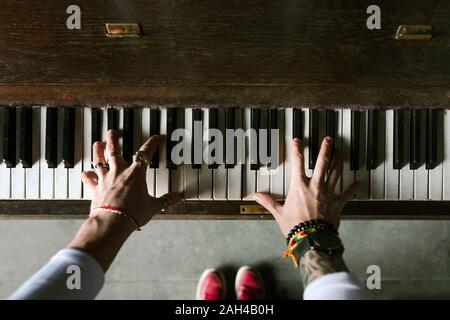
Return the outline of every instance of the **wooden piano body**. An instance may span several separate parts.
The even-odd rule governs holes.
[[[449,108],[450,101],[450,2],[434,0],[383,0],[376,2],[381,10],[381,30],[369,30],[366,26],[368,1],[259,0],[237,1],[231,0],[184,1],[166,0],[138,1],[77,1],[81,11],[81,29],[69,30],[66,26],[68,1],[45,0],[39,1],[24,0],[20,1],[4,0],[0,12],[0,105],[41,105],[105,107],[110,106],[153,107],[278,107],[380,109]],[[450,201],[398,201],[368,200],[350,202],[344,209],[345,218],[446,218],[450,216]],[[85,217],[90,203],[85,200],[0,200],[0,217],[51,217],[62,218]],[[189,201],[169,210],[157,218],[266,219],[270,215],[240,215],[241,201],[207,202]],[[432,25],[432,38],[427,40],[395,40],[398,25]],[[136,37],[106,37],[105,23],[139,23],[143,35]]]

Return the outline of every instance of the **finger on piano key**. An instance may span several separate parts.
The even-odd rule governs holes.
[[[443,134],[444,141],[443,152],[443,200],[450,200],[450,135],[447,133],[450,132],[450,110],[443,110],[443,132],[446,134]]]
[[[82,149],[83,139],[82,141],[83,133],[83,108],[78,107],[72,110],[74,111],[74,129],[71,134],[74,134],[74,146],[73,155],[74,163],[73,167],[69,169],[68,175],[69,187],[68,193],[70,199],[82,199],[82,187],[81,174],[83,169],[82,154],[83,150]]]
[[[166,140],[166,164],[167,168],[171,170],[175,170],[177,166],[172,162],[171,154],[173,149],[176,144],[176,141],[171,141],[172,133],[178,128],[177,123],[177,109],[175,108],[168,108],[167,111],[166,118],[167,116],[167,121],[166,130],[167,132],[165,140]]]
[[[372,157],[369,161],[374,168],[375,169],[370,170],[370,191],[372,199],[383,199],[385,195],[384,193],[385,189],[385,155],[386,125],[385,127],[386,116],[385,111],[373,111],[374,117],[378,119],[372,122],[372,130],[371,136],[375,139],[369,139],[373,142],[372,149]]]
[[[82,171],[88,171],[93,170],[92,161],[92,147],[95,142],[101,140],[101,118],[100,116],[101,112],[99,109],[95,108],[84,107],[83,112],[83,139],[82,152],[83,156],[82,165]],[[83,199],[92,199],[92,193],[88,187],[83,184],[82,187]]]
[[[15,121],[10,124],[13,125],[15,134],[14,140],[16,145],[14,147],[15,153],[14,158],[15,166],[11,168],[11,185],[12,195],[11,195],[13,199],[25,199],[25,169],[21,168],[21,166],[17,165],[17,160],[19,159],[21,138],[20,137],[21,125],[20,127],[22,113],[21,109],[25,107],[19,107],[15,109],[14,107],[16,116]]]
[[[309,130],[309,152],[308,167],[311,171],[314,169],[318,154],[319,150],[320,141],[320,115],[319,110],[315,109],[309,109],[309,124],[308,128]]]
[[[277,109],[275,108],[270,110],[271,114],[269,114],[270,121],[271,125],[271,129],[278,129],[278,134],[277,138],[278,146],[274,149],[271,148],[271,158],[274,152],[277,158],[276,165],[270,167],[270,192],[273,197],[278,200],[282,200],[284,197],[284,152],[285,154],[284,147],[285,149],[284,140],[285,134],[284,109]],[[276,123],[274,119],[273,119],[276,115]],[[269,135],[271,138],[272,134]]]
[[[252,131],[249,137],[249,150],[248,148],[249,153],[250,169],[253,170],[259,170],[260,165],[259,156],[259,151],[260,145],[259,140],[261,121],[261,110],[258,108],[251,108],[250,111],[250,127]]]
[[[404,142],[399,136],[401,129],[399,126],[401,115],[398,114],[403,111],[397,110],[388,110],[386,113],[386,126],[385,167],[385,199],[394,200],[399,198],[399,169],[394,166],[402,162],[398,155],[403,153],[398,146]]]
[[[224,163],[220,163],[215,170],[213,168],[213,196],[214,200],[227,200],[227,170]],[[221,132],[223,137],[225,137],[225,114],[226,110],[222,108],[217,110],[218,111],[217,120],[217,129]],[[222,152],[222,160],[224,157],[223,150],[226,148],[222,148],[222,151],[216,151],[218,152]],[[218,147],[222,147],[222,145],[218,143]],[[225,139],[222,139],[222,143],[224,143]],[[220,154],[217,155],[220,156]]]
[[[240,200],[243,196],[243,169],[245,158],[245,139],[244,132],[242,131],[242,137],[239,139],[234,139],[235,143],[234,149],[235,153],[234,160],[235,165],[227,170],[227,196],[228,200]],[[237,130],[243,130],[243,113],[243,109],[235,108],[233,112],[234,116],[234,125],[230,125]],[[238,154],[243,157],[243,159],[238,158]]]
[[[17,147],[16,149],[17,141],[16,139],[17,135],[16,127],[17,119],[16,107],[5,107],[4,110],[3,142],[3,161],[8,168],[14,168],[17,163]]]
[[[54,199],[54,174],[57,163],[57,109],[43,106],[41,110],[41,122],[40,139],[42,148],[41,151],[41,155],[39,163],[40,167],[40,199]]]
[[[428,167],[429,177],[429,187],[428,189],[429,199],[434,200],[443,200],[443,164],[442,166],[443,154],[443,114],[442,110],[427,110],[427,142],[426,148],[427,152],[426,161],[426,166]]]
[[[151,129],[150,130],[151,124],[151,109],[149,108],[143,108],[142,113],[142,134],[141,145],[143,144],[150,138],[151,134],[150,135]],[[151,162],[148,168],[147,167],[146,176],[146,181],[148,193],[151,196],[155,196],[156,182],[155,173],[155,169],[151,167]]]
[[[64,108],[58,108],[57,115],[57,160],[57,166],[55,169],[55,179],[54,177],[55,184],[54,195],[56,199],[68,199],[68,170],[65,166],[62,160],[63,156],[64,140],[64,123]]]
[[[1,107],[0,110],[0,176],[2,179],[2,183],[0,183],[0,199],[9,199],[11,196],[11,171],[3,160],[3,150],[4,138],[5,122],[7,118],[4,118],[6,110],[5,111],[6,107]]]
[[[364,200],[369,198],[369,180],[370,172],[366,168],[365,164],[366,164],[367,157],[366,153],[367,149],[367,139],[366,135],[367,121],[367,114],[364,112],[356,111],[354,115],[356,115],[356,112],[359,112],[360,121],[359,122],[359,132],[355,132],[355,141],[359,141],[359,169],[355,171],[355,180],[358,181],[355,192],[355,198]]]
[[[75,124],[75,108],[64,107],[62,111],[63,111],[63,118],[64,116],[63,125],[63,142],[62,159],[66,168],[73,168],[75,161]]]
[[[121,110],[123,113],[122,131],[123,143],[123,159],[130,165],[132,162],[132,157],[134,153],[134,112],[133,108],[126,107]]]
[[[212,169],[210,169],[207,163],[202,163],[199,169],[199,200],[212,200],[212,193],[213,187],[212,182],[213,178]],[[211,110],[207,108],[202,109],[203,116],[203,120],[202,141],[202,151],[207,149],[209,142],[209,114]]]
[[[332,157],[334,150],[336,146],[336,135],[337,129],[336,131],[337,126],[336,121],[337,116],[336,115],[336,111],[331,109],[327,109],[325,112],[325,120],[326,125],[325,130],[325,135],[328,136],[332,137],[334,142],[332,147],[331,156]]]
[[[192,164],[193,156],[192,151],[193,147],[192,145],[194,132],[193,134],[194,109],[188,107],[185,111],[185,117],[186,141],[185,148],[190,150],[190,163],[186,163],[184,166],[184,170],[185,176],[184,180],[185,186],[185,196],[186,200],[198,200],[199,184],[199,170],[193,168]]]
[[[268,168],[268,163],[260,158],[260,153],[258,159],[258,166],[259,168],[256,172],[256,192],[270,192],[270,172]],[[268,141],[269,117],[268,109],[261,109],[260,112],[260,129],[258,135],[258,153],[262,152],[265,149],[266,157],[267,157],[268,147],[267,149]]]
[[[424,110],[415,110],[412,116],[414,119],[414,124],[415,128],[413,130],[415,137],[414,142],[414,146],[415,154],[414,156],[415,166],[420,165],[414,171],[414,200],[424,200],[428,199],[428,170],[426,169],[425,156],[426,151],[424,147],[420,146],[426,146],[426,115]]]
[[[119,130],[119,110],[114,107],[109,107],[106,109],[107,113],[107,130],[105,131],[112,130]]]
[[[291,164],[291,143],[294,138],[300,138],[303,145],[303,138],[302,112],[300,108],[286,108],[284,112],[284,124],[285,128],[284,135],[284,191],[283,198],[286,198],[290,186]]]
[[[334,150],[339,152],[341,158],[342,160],[342,126],[343,116],[342,109],[334,110],[335,114],[335,119],[336,127],[335,131],[334,144],[333,146]],[[336,193],[340,193],[342,190],[342,173],[341,176],[338,180],[335,190]],[[341,164],[341,170],[342,168],[342,162]]]
[[[160,163],[158,169],[156,169],[156,197],[160,197],[165,194],[169,192],[170,181],[169,180],[170,175],[166,163],[166,147],[165,143],[161,143],[159,148],[160,154]],[[165,108],[160,110],[160,131],[159,133],[161,136],[165,136],[167,132],[166,125],[167,127],[167,109]]]
[[[152,108],[154,109],[150,109],[150,137],[154,135],[158,135],[160,132],[160,113],[161,113],[160,109]],[[160,148],[157,148],[150,162],[150,168],[155,168],[153,169],[159,168],[160,156]]]
[[[170,170],[170,188],[171,192],[178,192],[183,193],[185,189],[185,185],[184,180],[185,175],[184,170],[189,164],[185,165],[184,163],[180,165],[176,165],[175,169]],[[175,123],[176,129],[181,129],[185,127],[185,116],[184,109],[175,109]],[[179,144],[179,141],[173,141],[173,145]]]
[[[252,196],[256,191],[256,170],[252,170],[251,166],[251,162],[256,160],[255,155],[251,156],[252,150],[254,154],[257,149],[252,143],[257,139],[255,134],[253,138],[247,134],[247,138],[245,140],[245,151],[246,159],[243,170],[243,188],[242,192],[243,200],[252,200]],[[247,108],[243,110],[243,120],[244,132],[248,132],[248,130],[252,128],[252,113],[250,109]]]
[[[404,163],[400,171],[400,185],[399,196],[400,200],[410,200],[414,199],[414,170],[411,170],[409,165],[406,163]],[[410,146],[411,124],[411,110],[403,110],[403,121],[401,126],[403,133],[403,141],[402,148],[404,155],[404,162],[409,161],[410,157]]]
[[[351,167],[352,159],[353,154],[351,148],[354,139],[352,135],[355,128],[359,130],[359,126],[355,126],[354,129],[352,124],[354,116],[352,116],[355,111],[348,109],[342,109],[342,125],[341,148],[341,155],[343,163],[342,175],[341,177],[342,191],[345,191],[354,182],[355,174],[354,168]],[[355,162],[359,162],[359,157],[354,157],[358,160]],[[358,136],[356,133],[354,137]],[[355,159],[352,160],[355,161]]]
[[[311,109],[308,109],[303,112],[303,135],[302,146],[304,155],[305,163],[305,172],[307,177],[311,178],[313,174],[313,169],[309,169],[310,149],[310,119]]]
[[[38,199],[40,196],[40,165],[39,161],[41,149],[40,135],[41,125],[41,107],[31,107],[32,115],[32,122],[33,122],[31,134],[32,144],[31,162],[32,164],[31,168],[25,169],[26,173],[26,179],[25,194],[27,199]],[[44,151],[42,148],[42,152]]]
[[[33,121],[33,117],[32,108],[27,107],[23,107],[19,109],[20,115],[20,121],[19,148],[19,161],[22,165],[23,168],[31,168],[32,164],[32,153],[33,147],[32,143]]]

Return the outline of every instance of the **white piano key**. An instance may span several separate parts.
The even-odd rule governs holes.
[[[351,109],[342,109],[342,126],[341,149],[341,153],[343,164],[341,179],[342,191],[344,191],[354,182],[355,176],[355,172],[351,170],[350,165],[350,161],[351,155],[350,151],[351,139]]]
[[[3,158],[3,133],[4,129],[3,124],[3,114],[4,110],[0,107],[0,176],[2,180],[0,184],[0,199],[9,199],[11,196],[11,169],[6,167],[6,163],[2,160]]]
[[[191,163],[191,159],[190,155],[191,151],[191,145],[193,133],[192,122],[192,109],[188,107],[185,111],[185,122],[186,136],[185,151],[188,152],[189,157],[186,157],[187,162],[184,166],[185,180],[184,178],[185,188],[185,196],[186,200],[198,200],[199,192],[199,169],[193,169]]]
[[[385,127],[386,115],[385,111],[379,111],[378,146],[378,164],[376,168],[370,171],[370,187],[371,199],[384,199],[385,179],[385,142],[386,138],[385,136],[386,132]]]
[[[224,163],[220,163],[217,168],[212,170],[213,172],[213,196],[214,200],[227,200],[227,169],[225,169]],[[222,132],[224,138],[225,132],[225,109],[221,108],[218,111],[218,129]],[[223,153],[223,159],[225,159],[225,155]],[[222,144],[221,148],[224,149],[224,147]],[[224,139],[221,140],[224,141]]]
[[[156,197],[160,197],[165,194],[169,192],[169,181],[170,177],[169,170],[166,166],[167,165],[166,160],[166,146],[165,142],[160,144],[159,153],[160,161],[159,166],[156,170]],[[167,130],[166,131],[167,125],[167,110],[168,109],[164,108],[160,110],[160,135],[165,137]]]
[[[400,200],[410,200],[414,199],[414,170],[411,170],[409,165],[410,153],[410,117],[411,115],[409,110],[405,110],[404,113],[403,127],[404,143],[404,158],[406,163],[400,170],[400,177],[399,196]]]
[[[55,187],[54,191],[56,199],[68,199],[68,169],[66,169],[62,160],[63,140],[63,134],[64,116],[63,109],[59,109],[57,117],[58,127],[57,147],[58,163],[57,168],[55,168]]]
[[[26,199],[38,199],[40,195],[40,166],[39,161],[40,153],[44,152],[44,148],[40,143],[41,111],[41,107],[32,107],[32,120],[33,124],[32,133],[32,167],[26,169]]]
[[[212,200],[212,195],[213,187],[212,183],[213,177],[213,170],[208,168],[208,166],[206,163],[202,163],[201,169],[199,169],[199,200]],[[203,145],[203,152],[207,147],[209,143],[209,137],[207,133],[209,132],[209,109],[207,108],[202,109],[203,115],[203,139],[202,137]],[[205,158],[203,153],[203,160]]]
[[[172,170],[170,170],[170,191],[173,192],[177,192],[184,193],[185,184],[184,182],[184,178],[185,174],[184,173],[185,165],[181,164],[182,165],[177,165],[176,169]],[[184,109],[180,109],[178,110],[177,111],[177,127],[181,129],[185,127],[184,113]]]
[[[108,128],[108,111],[107,113],[108,108],[104,108],[102,111],[102,123],[101,136],[102,142],[106,143],[106,136]]]
[[[243,180],[243,168],[244,164],[240,161],[236,155],[237,161],[236,165],[233,168],[227,169],[227,196],[228,200],[241,200],[242,196]],[[243,110],[239,108],[236,108],[235,113],[235,128],[243,130]],[[243,141],[238,142],[238,139],[235,139],[237,144],[236,150],[240,147],[242,155],[245,155],[245,136]]]
[[[291,169],[290,159],[291,155],[291,146],[293,135],[293,108],[286,108],[284,114],[284,124],[285,128],[284,135],[284,191],[283,198],[286,198],[287,194],[289,190],[290,183]],[[302,143],[303,145],[303,140]]]
[[[91,140],[92,138],[92,111],[90,107],[85,107],[83,111],[83,152],[82,171],[89,171],[93,170],[91,166],[92,148]],[[83,184],[83,199],[92,199],[92,192]]]
[[[83,166],[82,160],[83,128],[83,108],[75,108],[75,129],[74,162],[74,167],[68,169],[68,188],[69,186],[68,194],[69,199],[82,199],[82,184],[81,180],[82,164]]]
[[[150,109],[145,107],[142,111],[142,119],[141,117],[142,124],[141,129],[142,127],[141,145],[142,144],[149,139],[150,135]],[[149,195],[154,196],[155,196],[156,181],[155,176],[155,169],[149,168],[147,168],[146,175],[146,179],[147,187]]]
[[[245,108],[243,114],[243,121],[244,131],[246,132],[245,147],[246,162],[245,162],[243,170],[243,200],[253,200],[252,196],[256,191],[256,170],[251,170],[250,165],[250,139],[251,117],[251,112],[250,108]]]
[[[443,135],[444,140],[443,155],[443,200],[450,200],[450,135],[447,133],[450,132],[450,111],[444,109],[443,122],[443,130],[446,134]]]
[[[424,200],[428,199],[428,170],[426,169],[425,160],[426,132],[426,113],[423,109],[421,112],[421,138],[421,159],[423,163],[418,169],[414,170],[414,200]]]
[[[443,141],[444,137],[443,130],[443,112],[438,110],[437,115],[437,158],[439,161],[438,165],[433,169],[428,170],[429,174],[429,187],[428,191],[429,195],[429,199],[434,200],[442,200],[443,196],[443,166],[442,161],[443,147]]]
[[[361,200],[368,199],[369,195],[369,172],[366,167],[367,137],[367,112],[362,112],[360,116],[360,169],[355,172],[355,180],[358,182],[355,193],[355,198]]]
[[[11,197],[14,199],[25,199],[25,184],[26,186],[25,177],[25,170],[18,161],[14,168],[11,168],[11,184],[12,188],[11,189],[12,193]],[[18,160],[19,156],[20,142],[21,136],[20,138],[20,133],[21,113],[18,107],[16,111],[16,159]]]
[[[304,136],[302,143],[303,150],[305,162],[305,172],[307,177],[311,178],[313,174],[313,170],[309,168],[308,160],[309,158],[309,138],[310,140],[309,133],[309,118],[310,110],[306,109],[302,112],[303,116],[303,138]]]
[[[285,147],[284,143],[285,133],[284,134],[285,128],[284,114],[283,109],[278,109],[277,112],[278,130],[279,128],[278,137],[278,150],[274,150],[277,154],[278,158],[278,166],[274,169],[270,170],[270,192],[273,197],[278,200],[282,200],[284,197],[284,161]],[[292,132],[291,135],[292,138]]]
[[[270,193],[270,171],[268,168],[266,163],[261,162],[261,166],[260,166],[259,170],[256,170],[256,192],[263,192]],[[267,128],[268,118],[268,109],[261,109],[261,124],[260,128],[264,130],[264,128],[266,133],[264,136],[263,132],[260,132],[258,140],[259,150],[262,150],[262,145],[267,146],[267,141],[268,133],[267,135],[268,126]],[[266,147],[266,152],[268,151]]]
[[[395,200],[399,198],[399,170],[393,168],[394,162],[394,111],[389,109],[386,113],[386,132],[385,155],[385,199]]]
[[[55,169],[49,168],[47,162],[45,158],[46,134],[46,115],[48,107],[42,107],[41,112],[40,142],[41,148],[40,158],[39,162],[40,170],[40,199],[54,199],[54,185],[55,181],[54,177],[55,173]],[[57,137],[54,138],[57,139]]]

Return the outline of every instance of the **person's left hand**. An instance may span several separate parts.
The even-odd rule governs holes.
[[[134,161],[129,167],[122,157],[113,156],[109,158],[109,169],[105,168],[98,168],[93,171],[82,172],[82,180],[85,186],[90,189],[93,196],[91,204],[91,209],[101,206],[109,206],[121,209],[127,214],[134,218],[141,227],[149,222],[153,216],[167,205],[172,205],[180,201],[184,196],[179,193],[168,193],[159,198],[152,197],[148,194],[146,180],[146,173],[148,165],[144,162]],[[108,130],[107,135],[106,152],[109,154],[113,153],[117,154],[121,154],[117,131],[113,130]],[[141,146],[140,151],[144,152],[148,160],[151,159],[161,140],[160,136],[152,136]],[[105,144],[101,142],[96,142],[93,146],[93,164],[101,163],[106,163],[105,156]]]

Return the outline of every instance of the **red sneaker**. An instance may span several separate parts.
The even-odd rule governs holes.
[[[226,284],[225,279],[222,273],[215,269],[206,269],[202,274],[198,283],[196,293],[196,300],[224,300],[226,297]]]
[[[261,300],[265,298],[265,293],[264,284],[262,278],[258,272],[254,269],[248,266],[242,266],[238,271],[236,277],[235,284],[236,298],[239,300]]]

